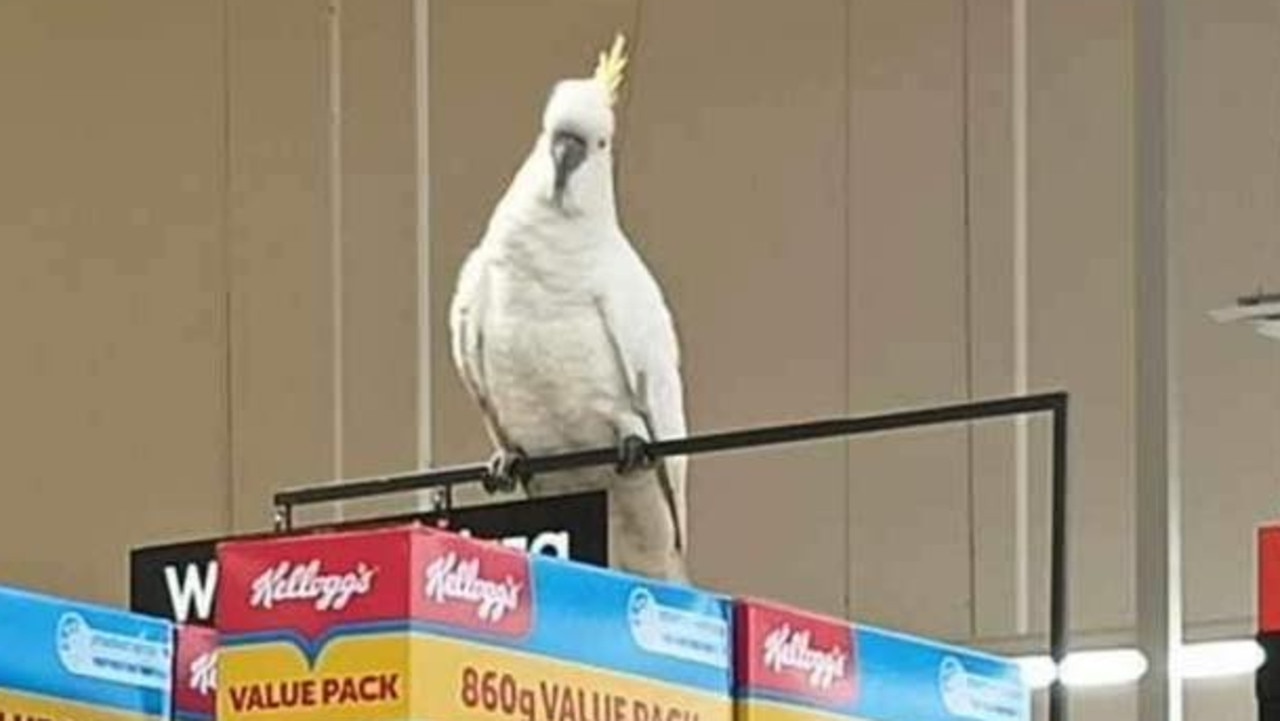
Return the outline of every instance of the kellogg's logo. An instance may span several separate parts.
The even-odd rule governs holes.
[[[737,607],[739,653],[749,660],[744,669],[744,683],[748,689],[782,694],[822,705],[844,708],[857,698],[857,653],[855,635],[847,624],[758,603],[752,602]]]
[[[450,552],[434,561],[427,567],[425,594],[429,601],[439,604],[455,601],[475,606],[475,616],[488,623],[499,623],[508,612],[518,611],[522,584],[508,575],[498,582],[480,577],[480,562],[477,556],[460,561],[457,552]]]
[[[176,638],[176,656],[173,671],[174,718],[190,721],[200,720],[205,721],[212,718],[215,706],[218,641],[217,633],[209,628],[183,625],[178,627]]]
[[[192,661],[189,667],[189,673],[187,685],[190,690],[201,696],[212,696],[216,691],[216,681],[217,661],[216,652],[208,652],[200,655]]]
[[[515,636],[525,634],[531,626],[533,613],[531,574],[527,556],[454,536],[439,536],[424,540],[425,557],[420,561],[419,592],[414,602],[415,615],[426,620],[477,630]]]
[[[836,681],[847,679],[848,653],[837,644],[826,650],[812,648],[810,631],[793,629],[791,625],[785,623],[765,636],[763,644],[763,665],[776,673],[783,673],[790,668],[807,675],[807,683],[815,689],[830,690]]]
[[[301,565],[285,560],[261,574],[251,584],[250,608],[272,609],[277,604],[296,601],[311,601],[316,611],[339,611],[345,608],[352,599],[369,593],[372,589],[376,568],[358,562],[354,570],[340,573],[323,573],[319,559]]]

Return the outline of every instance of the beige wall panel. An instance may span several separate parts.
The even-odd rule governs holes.
[[[417,467],[418,400],[418,277],[417,188],[413,0],[348,0],[341,5],[342,252],[343,440],[343,476],[347,478],[408,471]],[[390,497],[376,501],[349,505],[344,511],[404,512],[413,498]]]
[[[483,234],[489,215],[539,133],[542,109],[554,82],[565,76],[587,76],[593,71],[597,52],[609,44],[618,30],[630,33],[634,17],[633,0],[559,0],[531,3],[515,0],[431,0],[429,20],[430,281],[433,466],[485,460],[491,452],[479,414],[461,385],[450,358],[447,313],[461,262]],[[463,503],[487,500],[477,487],[459,494]]]
[[[335,478],[333,280],[329,175],[330,163],[328,72],[329,26],[325,0],[229,1],[230,182],[233,405],[235,471],[234,522],[237,530],[263,528],[270,523],[270,495],[280,487]]]
[[[963,13],[961,3],[937,0],[923,3],[875,2],[851,5],[849,251],[849,398],[852,411],[862,413],[960,400],[967,397],[967,335],[964,145]],[[968,433],[959,426],[863,438],[850,443],[851,610],[859,619],[941,637],[968,637],[971,627]]]
[[[1255,698],[1254,677],[1247,675],[1227,679],[1201,680],[1188,680],[1184,686],[1184,721],[1256,721],[1260,716]]]
[[[1013,1],[973,2],[967,5],[968,112],[969,216],[968,294],[970,305],[968,361],[973,397],[981,399],[1023,392],[1017,385],[1018,324],[1016,280],[1015,223],[1014,24]],[[1017,524],[1019,509],[1019,494],[1015,463],[1016,419],[984,421],[971,427],[971,468],[974,497],[973,519],[974,633],[978,638],[1000,638],[1018,635],[1020,581]]]
[[[697,2],[644,4],[630,102],[624,113],[620,188],[626,224],[667,293],[682,338],[690,427],[699,432],[844,414],[844,300],[845,6],[836,0],[784,4],[702,0]],[[764,595],[830,613],[843,613],[845,602],[845,462],[842,442],[694,458],[690,466],[691,564],[698,583],[732,592]]]
[[[1070,459],[1071,465],[1070,527],[1071,621],[1073,631],[1129,627],[1133,621],[1134,532],[1133,527],[1133,288],[1132,51],[1131,2],[1111,0],[1053,0],[1029,3],[1029,195],[1030,379],[1032,390],[1063,388],[1071,393]],[[1049,438],[1046,426],[1031,438],[1034,451],[1032,553],[1044,577],[1048,564],[1047,478]],[[1033,628],[1047,629],[1047,584],[1039,583],[1032,600]]]
[[[51,0],[8,0],[0,4],[0,84],[6,97],[0,150],[0,326],[5,329],[5,351],[0,354],[0,437],[4,438],[5,477],[0,488],[0,580],[53,593],[118,605],[127,602],[126,554],[130,547],[159,539],[220,532],[228,522],[224,340],[226,331],[221,238],[223,117],[222,15],[219,3],[129,0],[107,4]],[[77,529],[80,535],[50,530]]]
[[[1260,336],[1245,324],[1219,325],[1207,317],[1207,310],[1231,304],[1237,296],[1254,292],[1260,286],[1280,290],[1280,206],[1276,154],[1278,101],[1275,69],[1280,62],[1280,25],[1277,5],[1259,0],[1218,0],[1212,3],[1188,1],[1178,4],[1184,16],[1174,122],[1176,133],[1171,169],[1171,232],[1177,259],[1179,300],[1174,312],[1178,321],[1183,443],[1185,619],[1188,625],[1211,623],[1239,636],[1252,634],[1254,610],[1254,525],[1275,518],[1280,488],[1280,374],[1280,343]]]
[[[1120,687],[1087,688],[1070,691],[1068,697],[1068,714],[1071,721],[1134,721],[1137,717],[1137,697],[1134,685]],[[1038,721],[1048,721],[1048,695],[1046,691],[1038,691],[1033,696],[1033,720]]]

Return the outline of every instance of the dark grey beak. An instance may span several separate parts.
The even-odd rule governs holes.
[[[569,176],[578,168],[585,159],[587,151],[587,142],[580,136],[569,132],[561,131],[556,133],[552,140],[551,151],[555,167],[554,190],[554,199],[559,206]]]

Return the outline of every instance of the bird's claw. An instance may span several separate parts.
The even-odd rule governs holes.
[[[521,449],[499,449],[490,458],[486,475],[482,480],[482,485],[485,491],[491,494],[501,492],[510,492],[515,490],[518,481],[527,480],[528,475],[523,466],[528,457]]]
[[[618,462],[616,468],[619,474],[624,475],[637,471],[650,469],[654,464],[656,460],[649,454],[646,440],[636,434],[630,434],[622,438],[618,447]]]

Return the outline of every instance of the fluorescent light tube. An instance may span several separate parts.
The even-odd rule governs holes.
[[[1184,645],[1178,657],[1176,671],[1185,679],[1218,678],[1252,674],[1265,662],[1265,652],[1257,642],[1252,640],[1228,640]]]
[[[1062,683],[1069,687],[1092,687],[1121,685],[1137,681],[1146,673],[1148,666],[1145,656],[1133,649],[1108,649],[1083,651],[1069,654],[1062,664],[1059,673]]]
[[[1080,651],[1069,654],[1059,670],[1048,656],[1027,656],[1013,659],[1021,666],[1024,681],[1032,689],[1045,689],[1058,677],[1067,687],[1092,687],[1121,685],[1138,681],[1148,671],[1148,663],[1143,655],[1135,649],[1113,649]],[[1252,674],[1266,661],[1265,652],[1255,640],[1241,639],[1188,644],[1183,646],[1172,671],[1185,679],[1202,679],[1232,677]]]
[[[1033,690],[1047,688],[1057,677],[1057,667],[1050,657],[1046,656],[1019,657],[1015,660],[1021,668],[1022,677],[1027,686]]]

